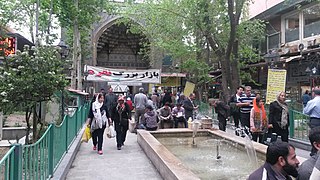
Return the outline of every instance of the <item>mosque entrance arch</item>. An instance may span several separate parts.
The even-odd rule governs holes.
[[[103,21],[99,23],[93,31],[92,36],[93,52],[93,56],[92,60],[90,64],[94,66],[117,69],[149,69],[151,65],[149,57],[145,54],[141,53],[144,48],[144,46],[149,44],[148,38],[143,34],[135,34],[130,32],[128,26],[123,23],[119,23],[118,20],[122,17],[118,16],[109,16]],[[91,85],[95,86],[96,91],[102,88],[106,89],[106,82],[97,82]],[[130,86],[130,91],[134,90],[133,86]],[[143,86],[148,87],[145,83]],[[140,25],[142,24],[136,23]]]
[[[149,60],[146,55],[141,53],[142,48],[148,41],[145,35],[141,34],[135,34],[131,33],[126,25],[122,23],[116,23],[114,22],[107,28],[103,31],[97,40],[96,45],[96,66],[106,67],[113,68],[118,68],[141,69],[145,69],[149,68]]]

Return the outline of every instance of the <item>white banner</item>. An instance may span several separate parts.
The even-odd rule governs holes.
[[[121,84],[126,84],[126,82],[131,83],[161,83],[160,69],[135,70],[121,69],[114,69],[101,67],[85,65],[84,70],[88,74],[86,78],[84,79],[87,81],[98,81],[117,82],[121,82]]]

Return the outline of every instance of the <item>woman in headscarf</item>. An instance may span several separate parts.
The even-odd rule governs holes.
[[[103,134],[106,127],[109,123],[107,110],[106,109],[104,105],[103,107],[104,98],[103,94],[100,93],[96,95],[96,99],[95,102],[92,103],[92,109],[93,117],[90,124],[91,124],[91,129],[93,145],[93,150],[97,150],[97,144],[98,146],[98,154],[102,155],[103,153],[102,149],[103,141]]]
[[[266,132],[268,127],[268,122],[265,111],[263,102],[259,95],[253,101],[253,108],[251,109],[250,116],[250,129],[252,133],[252,139],[257,142],[259,137],[259,143],[263,143],[263,136]]]
[[[289,132],[288,127],[289,129],[289,115],[288,106],[285,102],[286,96],[285,92],[280,92],[277,96],[277,97],[276,101],[275,101],[270,104],[269,111],[269,124],[272,124],[272,128],[273,126],[272,132],[278,134],[276,135],[281,136],[281,140],[285,142],[288,142],[288,138]]]
[[[118,98],[117,105],[112,108],[111,112],[112,118],[111,118],[114,123],[116,134],[117,149],[120,150],[121,150],[121,146],[123,146],[126,139],[127,131],[129,127],[129,120],[131,120],[131,111],[129,105],[125,102],[124,97],[125,96],[120,95]]]

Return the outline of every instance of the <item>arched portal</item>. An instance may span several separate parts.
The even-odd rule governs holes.
[[[100,36],[96,44],[96,50],[97,54],[96,63],[97,66],[113,68],[125,68],[140,69],[144,69],[149,68],[149,61],[144,54],[141,54],[141,50],[147,41],[146,37],[141,34],[134,34],[129,31],[127,26],[122,23],[118,24],[114,23],[114,24],[107,28]]]
[[[103,67],[107,68],[120,69],[146,69],[150,68],[150,60],[146,54],[141,53],[144,46],[149,42],[145,35],[141,34],[134,34],[129,31],[129,27],[122,23],[116,22],[123,17],[117,16],[105,16],[103,21],[96,25],[92,33],[92,40],[93,54],[92,58],[91,65]],[[95,87],[95,92],[99,91],[99,89],[107,87],[106,82],[96,82],[90,85]],[[140,85],[130,85],[130,92],[136,92],[137,86],[141,86],[141,82]],[[147,88],[149,84],[142,84],[143,87]],[[142,24],[136,23],[140,25]]]

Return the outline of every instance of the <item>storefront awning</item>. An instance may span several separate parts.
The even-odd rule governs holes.
[[[287,63],[295,59],[299,59],[303,56],[299,55],[296,55],[298,56],[292,56],[288,58],[283,58],[282,56],[281,61],[282,59],[285,60],[286,64]]]
[[[184,73],[161,73],[161,77],[186,77],[186,74]]]

